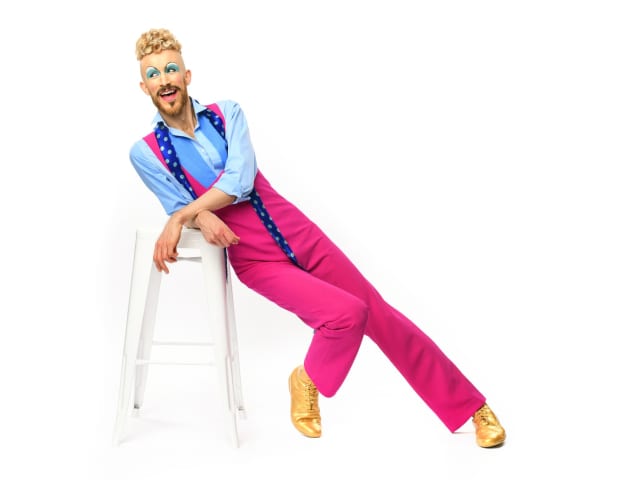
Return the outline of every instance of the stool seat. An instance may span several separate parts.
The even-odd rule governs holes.
[[[178,247],[178,262],[190,261],[200,263],[203,271],[208,320],[211,324],[212,342],[168,342],[174,345],[211,345],[213,349],[213,360],[222,394],[221,405],[225,413],[226,430],[233,446],[239,447],[237,419],[245,417],[239,362],[239,354],[230,269],[225,249],[209,244],[198,229],[183,228]],[[157,271],[153,263],[153,253],[157,239],[163,229],[152,227],[139,227],[136,231],[132,270],[116,418],[113,436],[113,445],[118,445],[123,437],[128,417],[135,411],[139,411],[142,406],[149,365],[155,363],[150,360],[152,347],[161,342],[154,342],[153,335],[163,272]]]

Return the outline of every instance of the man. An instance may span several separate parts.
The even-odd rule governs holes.
[[[338,391],[352,366],[364,335],[369,336],[452,433],[472,418],[480,447],[495,447],[505,442],[505,432],[483,396],[429,337],[407,318],[387,303],[344,254],[305,214],[276,192],[258,169],[245,117],[237,102],[223,101],[205,107],[187,95],[192,73],[185,67],[180,44],[167,29],[152,29],[142,34],[135,45],[141,76],[140,86],[157,108],[154,132],[131,146],[131,162],[145,184],[159,199],[169,217],[155,247],[154,262],[157,270],[168,273],[168,264],[177,261],[176,248],[183,226],[198,228],[208,242],[227,249],[229,260],[240,281],[255,291],[296,315],[315,331],[303,364],[296,367],[289,377],[291,422],[306,437],[321,437],[321,419],[318,401],[319,393],[329,398]]]

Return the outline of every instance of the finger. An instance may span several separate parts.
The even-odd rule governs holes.
[[[235,245],[239,243],[239,238],[233,231],[229,229],[225,234],[225,238],[227,242],[227,246],[231,245]]]
[[[160,272],[168,273],[168,269],[165,263],[166,258],[163,252],[164,248],[162,245],[156,245],[154,253],[154,262],[156,269]]]
[[[156,269],[160,272],[162,271],[162,267],[161,258],[159,254],[158,246],[156,245],[155,250],[154,248],[153,261]]]
[[[224,245],[221,245],[221,240],[216,236],[212,236],[208,238],[207,237],[207,242],[216,246],[221,247]]]
[[[154,262],[156,269],[160,272],[169,273],[168,269],[165,263],[161,259],[155,260],[154,258]]]
[[[154,262],[156,269],[160,272],[168,273],[168,269],[166,265],[162,259],[154,257]]]
[[[231,236],[230,233],[225,231],[221,237],[221,246],[225,248],[231,245],[233,240],[232,234]]]
[[[221,248],[226,248],[229,244],[227,239],[226,238],[224,232],[223,234],[214,238],[214,245],[215,245]]]

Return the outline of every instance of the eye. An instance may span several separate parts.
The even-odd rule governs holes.
[[[172,62],[170,64],[169,62],[165,68],[165,72],[168,73],[172,73],[179,72],[179,67],[176,63]]]
[[[153,78],[159,75],[160,73],[158,69],[154,67],[147,67],[146,72],[146,78],[148,79]]]

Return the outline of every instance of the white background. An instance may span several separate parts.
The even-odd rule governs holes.
[[[208,478],[236,471],[238,477],[306,478],[370,474],[424,478],[554,478],[588,474],[602,478],[638,478],[638,341],[640,257],[638,138],[640,17],[633,1],[325,1],[129,2],[125,5],[62,0],[14,3],[0,18],[4,221],[0,425],[0,478]],[[234,452],[216,428],[215,393],[209,373],[165,370],[151,374],[145,417],[132,421],[129,439],[116,449],[111,445],[135,225],[165,221],[160,205],[138,179],[127,158],[130,145],[149,131],[154,107],[140,89],[134,46],[139,35],[151,27],[169,27],[182,42],[185,61],[194,74],[190,94],[204,103],[225,99],[238,100],[247,115],[260,167],[272,184],[310,215],[347,253],[390,302],[417,322],[487,396],[508,431],[507,445],[494,451],[476,448],[469,425],[451,436],[368,339],[342,391],[321,403],[326,434],[319,441],[302,438],[288,422],[287,374],[303,358],[310,334],[299,321],[236,283],[242,369],[249,418],[241,424],[242,448]],[[169,304],[164,312],[175,312],[186,332],[198,309]],[[172,291],[185,297],[195,292],[176,281]]]

